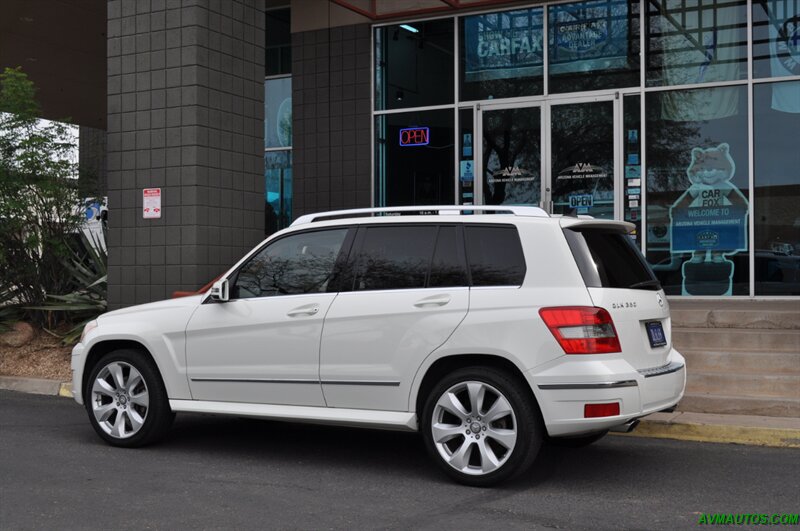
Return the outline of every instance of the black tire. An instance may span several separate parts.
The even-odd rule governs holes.
[[[553,437],[547,439],[548,444],[559,447],[572,448],[582,448],[590,445],[598,441],[607,435],[608,430],[602,431],[591,434],[577,437]]]
[[[528,470],[534,461],[542,445],[544,429],[539,409],[529,390],[523,387],[524,383],[507,372],[493,368],[476,366],[459,369],[440,380],[433,388],[426,399],[422,414],[421,429],[427,451],[445,473],[461,484],[479,487],[489,487],[511,479]],[[478,403],[479,414],[490,413],[499,398],[491,396],[497,392],[505,398],[512,414],[492,420],[473,416],[471,406],[468,417],[463,418],[470,391],[466,382],[472,382],[488,386],[483,396],[483,405]],[[458,417],[437,404],[443,396],[454,396],[458,398],[464,411]],[[497,430],[516,430],[516,438],[511,450],[499,443],[495,435],[503,432]],[[445,425],[448,434],[436,442],[432,427],[435,423],[440,428]],[[487,446],[496,460],[495,464],[490,458],[488,467],[483,465]],[[467,463],[460,471],[451,462]],[[498,467],[485,473],[484,468],[490,468],[499,463]],[[466,455],[466,459],[459,459],[458,455]],[[466,403],[462,393],[467,393]],[[464,450],[465,444],[472,449]]]
[[[138,447],[153,443],[162,438],[168,430],[174,418],[174,414],[170,408],[167,394],[161,377],[155,364],[147,355],[133,349],[121,349],[102,356],[90,370],[84,393],[84,403],[92,426],[100,437],[111,445],[121,447]],[[97,393],[93,391],[98,378],[104,380],[103,390]],[[126,385],[119,386],[114,375],[119,370]],[[142,405],[145,394],[147,398],[146,406]],[[135,370],[141,378],[135,377]],[[107,414],[106,420],[100,420]]]

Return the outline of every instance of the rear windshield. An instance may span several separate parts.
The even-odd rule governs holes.
[[[662,288],[639,250],[626,233],[604,228],[585,228],[577,227],[563,230],[587,287],[599,287],[658,290]]]

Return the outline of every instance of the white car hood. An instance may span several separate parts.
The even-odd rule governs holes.
[[[165,310],[173,308],[178,308],[197,307],[201,302],[205,296],[205,294],[169,299],[156,302],[138,305],[124,308],[108,312],[98,317],[98,323],[101,324],[108,319],[120,316],[132,317],[132,314],[144,314],[159,310]]]

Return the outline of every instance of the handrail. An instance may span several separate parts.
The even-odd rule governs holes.
[[[527,206],[483,205],[432,205],[430,206],[412,206],[390,207],[352,209],[331,211],[309,214],[300,217],[293,222],[292,226],[306,224],[326,218],[339,218],[356,217],[369,214],[398,215],[406,214],[429,215],[458,215],[475,212],[506,214],[511,214],[516,216],[537,217],[550,217],[542,208]]]

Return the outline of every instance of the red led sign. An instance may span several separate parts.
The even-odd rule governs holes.
[[[399,135],[399,146],[423,146],[429,144],[429,127],[413,127],[409,128],[401,129]]]

